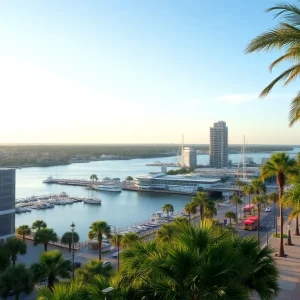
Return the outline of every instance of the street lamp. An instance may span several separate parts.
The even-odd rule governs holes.
[[[74,243],[74,237],[75,225],[73,221],[72,224],[70,226],[72,234],[72,277],[74,280],[74,258],[75,254]]]
[[[102,292],[105,296],[105,300],[108,300],[109,299],[109,295],[114,291],[114,288],[113,287],[109,287],[107,288],[102,290]]]

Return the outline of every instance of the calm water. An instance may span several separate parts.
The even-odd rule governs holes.
[[[148,167],[144,164],[159,160],[166,162],[175,162],[177,157],[169,157],[167,158],[123,160],[117,161],[103,161],[44,168],[25,168],[16,171],[16,197],[20,198],[35,195],[43,195],[53,193],[60,193],[64,191],[70,195],[84,197],[99,197],[102,201],[102,206],[96,206],[80,203],[74,203],[73,205],[57,206],[53,209],[43,210],[34,210],[30,213],[24,213],[16,215],[16,226],[24,224],[30,225],[37,219],[43,220],[60,235],[69,230],[69,225],[74,221],[76,225],[76,230],[80,235],[82,240],[86,240],[89,225],[94,221],[103,220],[117,227],[123,227],[144,220],[148,219],[153,212],[160,211],[164,204],[170,203],[174,206],[175,210],[179,210],[183,209],[184,205],[191,200],[190,196],[160,194],[152,193],[123,191],[120,193],[115,193],[99,191],[89,191],[82,187],[78,187],[44,184],[42,182],[46,177],[51,176],[59,178],[65,178],[88,179],[92,173],[96,173],[99,179],[106,177],[120,177],[122,181],[129,175],[134,177],[156,171],[160,171],[160,167]],[[269,157],[270,153],[256,153],[248,156],[253,157],[255,162],[260,163],[262,157]],[[198,164],[207,164],[209,159],[208,155],[198,155]],[[235,163],[241,161],[241,154],[233,154],[228,157]],[[298,152],[300,149],[295,149],[291,152]]]

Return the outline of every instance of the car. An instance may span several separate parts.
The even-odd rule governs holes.
[[[111,266],[111,263],[108,261],[103,261],[102,267],[103,266]]]
[[[113,259],[114,258],[118,258],[118,252],[116,252],[112,254]]]
[[[264,211],[267,212],[271,212],[271,208],[269,207],[267,207],[267,209],[266,207]]]

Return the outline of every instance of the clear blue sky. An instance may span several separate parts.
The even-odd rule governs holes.
[[[232,0],[196,1],[135,0],[105,1],[9,1],[0,2],[0,78],[1,82],[0,97],[2,105],[0,123],[0,143],[18,142],[53,143],[179,143],[183,132],[187,143],[208,143],[209,128],[215,121],[224,120],[229,126],[229,143],[242,143],[244,134],[248,143],[287,144],[298,144],[300,128],[298,124],[288,129],[288,114],[290,102],[299,85],[299,81],[288,88],[277,87],[267,99],[257,99],[257,95],[286,65],[269,74],[268,66],[279,53],[244,54],[245,45],[257,35],[277,24],[264,10],[279,2],[275,1]]]

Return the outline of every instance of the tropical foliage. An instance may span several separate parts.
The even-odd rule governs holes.
[[[243,202],[241,198],[237,195],[233,195],[232,200],[231,198],[232,205],[233,203],[236,207],[236,216],[238,216],[238,205],[244,204],[243,203]]]
[[[0,272],[4,270],[4,269],[10,265],[10,255],[5,246],[4,246],[0,244]]]
[[[228,218],[229,218],[230,226],[232,225],[232,220],[236,220],[235,221],[237,220],[237,216],[234,212],[230,211],[228,211],[225,213],[225,217]]]
[[[27,251],[27,247],[26,243],[19,239],[15,237],[11,237],[13,238],[8,239],[6,245],[5,243],[5,248],[7,249],[13,264],[13,266],[14,266],[17,259],[17,255],[19,254],[21,255],[25,255]]]
[[[196,196],[192,198],[192,204],[199,208],[200,214],[200,221],[203,221],[205,216],[205,209],[211,211],[213,211],[213,207],[215,207],[215,203],[208,198],[208,194],[205,192],[198,192]]]
[[[94,181],[98,181],[98,178],[96,174],[92,174],[90,177],[90,181],[91,179],[94,183]]]
[[[58,277],[63,278],[70,278],[70,272],[69,272],[72,268],[72,264],[70,260],[65,260],[61,252],[57,250],[52,250],[48,252],[43,252],[40,257],[40,262],[32,264],[30,268],[32,272],[34,280],[38,281],[46,277],[48,281],[48,286],[51,290],[55,282],[58,282]]]
[[[103,235],[106,235],[109,239],[111,234],[111,229],[109,225],[104,221],[96,221],[98,222],[93,222],[91,226],[90,225],[90,230],[88,234],[88,238],[91,239],[96,239],[98,242],[98,255],[100,261],[101,259],[102,245]]]
[[[72,240],[74,243],[78,243],[80,239],[79,236],[80,235],[76,232],[65,232],[62,237],[61,240],[62,243],[67,244],[68,244],[69,248],[69,252],[71,252],[72,244]]]
[[[56,233],[55,233],[53,229],[47,228],[42,228],[36,231],[38,232],[35,233],[33,241],[34,241],[34,245],[36,246],[39,244],[44,244],[44,250],[47,251],[49,242],[57,242],[58,238]]]
[[[245,51],[249,53],[260,51],[278,50],[283,54],[272,62],[269,68],[271,72],[274,67],[282,63],[289,62],[295,63],[283,72],[277,77],[261,92],[260,97],[264,97],[268,95],[272,89],[278,82],[283,81],[285,86],[294,81],[300,74],[300,67],[299,63],[300,53],[300,44],[299,40],[300,34],[300,6],[295,4],[283,3],[267,9],[267,12],[275,12],[275,18],[280,16],[281,20],[278,26],[258,36],[250,42]],[[292,101],[289,114],[289,125],[293,126],[295,122],[300,119],[300,90]]]
[[[283,214],[283,203],[282,199],[285,185],[287,180],[291,177],[293,177],[299,174],[298,168],[295,160],[290,158],[286,153],[281,152],[279,153],[272,154],[271,158],[264,164],[261,170],[261,177],[264,181],[264,179],[272,177],[276,177],[276,179],[279,191],[279,197],[280,219],[280,246],[278,256],[285,257],[283,242],[283,229],[284,225]]]
[[[169,214],[174,212],[174,208],[172,204],[166,204],[162,207],[162,211],[167,213],[167,217],[169,218]]]
[[[196,214],[197,210],[197,208],[195,204],[196,203],[190,202],[186,204],[184,208],[185,212],[187,213],[189,217],[189,220],[190,222],[191,214]]]
[[[23,225],[19,226],[16,230],[16,233],[21,236],[22,236],[23,240],[24,241],[25,241],[25,237],[26,235],[30,235],[31,234],[31,230],[29,226],[27,225]]]
[[[32,229],[40,230],[40,229],[48,227],[47,226],[47,225],[44,221],[40,220],[35,220],[37,221],[33,222],[32,227]]]

